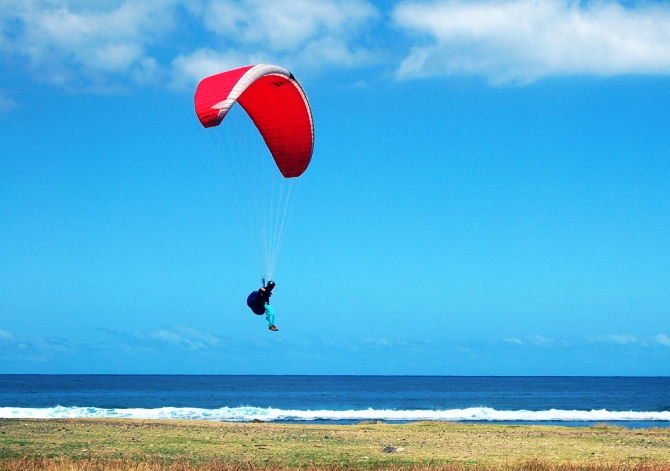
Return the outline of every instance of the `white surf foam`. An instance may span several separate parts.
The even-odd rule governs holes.
[[[0,418],[112,418],[201,420],[247,422],[257,419],[265,421],[313,421],[317,420],[340,421],[362,421],[366,420],[409,421],[435,420],[440,421],[468,421],[547,422],[596,422],[629,421],[643,422],[654,421],[670,421],[670,411],[653,412],[593,410],[560,410],[530,411],[526,410],[506,411],[483,407],[446,410],[378,410],[373,409],[340,411],[332,410],[285,410],[270,408],[245,407],[210,409],[169,407],[150,409],[106,409],[91,407],[64,407],[59,406],[50,408],[34,408],[0,407]]]

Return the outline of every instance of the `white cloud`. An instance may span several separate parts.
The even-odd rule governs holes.
[[[654,339],[659,343],[667,347],[670,347],[670,338],[667,336],[663,334],[658,334]]]
[[[202,15],[205,27],[221,38],[222,46],[217,49],[207,46],[177,57],[173,61],[173,87],[178,88],[192,85],[207,75],[223,70],[261,62],[278,63],[290,69],[299,66],[303,69],[316,69],[326,66],[353,67],[376,60],[370,51],[356,44],[357,38],[370,22],[379,17],[377,9],[365,0],[324,0],[317,2],[310,0],[243,0],[234,2],[227,0],[212,0],[205,8]]]
[[[130,0],[123,2],[81,2],[61,0],[0,0],[0,53],[26,58],[33,70],[42,80],[61,85],[80,82],[98,82],[113,74],[120,74],[141,82],[153,80],[159,71],[156,59],[146,52],[148,46],[175,28],[174,6],[177,0]]]
[[[613,1],[580,2],[567,0],[489,0],[473,1],[451,0],[431,2],[400,2],[394,9],[392,16],[395,24],[409,33],[417,35],[418,42],[396,72],[400,78],[461,74],[477,74],[485,76],[493,83],[515,82],[526,83],[542,77],[557,75],[586,74],[605,76],[621,74],[670,74],[670,4],[643,2],[632,8]]]
[[[363,343],[368,344],[385,347],[392,347],[393,343],[385,339],[375,339],[369,338],[363,340]]]
[[[178,326],[174,329],[179,332],[183,335],[188,337],[191,339],[196,339],[205,343],[211,346],[215,346],[221,343],[221,340],[213,335],[206,333],[200,332],[194,329],[189,327]]]
[[[0,340],[8,341],[12,341],[13,340],[13,336],[8,332],[2,329],[0,329]]]
[[[4,95],[0,89],[0,118],[6,115],[10,110],[19,105],[16,101]],[[0,332],[0,338],[2,335]],[[1,333],[1,328],[0,331]]]
[[[535,345],[546,346],[554,344],[555,340],[555,339],[542,336],[535,334],[529,337],[529,341],[530,343]]]
[[[244,0],[235,2],[227,0],[212,0],[204,14],[205,24],[211,31],[244,44],[264,44],[270,51],[281,52],[292,52],[300,49],[314,41],[318,41],[324,38],[336,39],[350,37],[355,34],[360,25],[377,16],[377,10],[370,4],[361,0],[322,0],[317,2],[312,0]]]
[[[201,78],[212,73],[252,63],[269,62],[302,71],[332,67],[352,68],[386,61],[388,51],[380,51],[369,45],[369,36],[382,17],[378,9],[367,0],[0,0],[0,56],[22,59],[39,80],[66,87],[103,88],[120,83],[158,83],[169,70],[172,88],[189,88]],[[670,4],[643,2],[632,6],[614,1],[536,0],[462,0],[428,1],[407,0],[397,3],[392,12],[391,34],[407,33],[414,43],[396,70],[399,78],[465,74],[483,75],[493,83],[525,83],[547,76],[581,74],[607,76],[621,74],[670,74]],[[15,104],[0,95],[0,115]],[[188,41],[179,41],[178,34],[185,34]]]
[[[371,86],[368,82],[364,80],[360,80],[350,86],[349,88],[356,89],[369,89]]]
[[[631,335],[608,335],[610,336],[606,336],[607,340],[608,340],[613,343],[620,344],[628,344],[635,343],[639,342],[637,336]]]
[[[218,345],[221,341],[216,337],[210,334],[199,332],[191,328],[178,326],[171,330],[165,329],[149,333],[147,337],[180,346],[190,350],[196,350]]]
[[[520,339],[514,338],[504,338],[503,341],[509,343],[513,343],[517,344],[522,345],[522,341]]]
[[[329,36],[309,42],[300,53],[299,63],[303,65],[313,67],[320,64],[328,64],[348,67],[352,67],[366,63],[376,63],[378,60],[371,51],[360,47],[352,47],[341,39],[334,36]]]
[[[236,51],[218,52],[209,48],[203,48],[187,55],[181,55],[175,58],[172,62],[173,73],[172,88],[179,89],[190,87],[205,77],[222,71],[231,69],[254,63],[265,62],[264,60],[240,54]]]
[[[633,335],[618,335],[601,335],[593,337],[589,340],[596,342],[600,342],[620,345],[633,344],[640,342],[637,336]]]
[[[0,56],[22,59],[39,80],[70,88],[83,86],[103,88],[113,83],[150,83],[162,78],[166,67],[172,67],[172,87],[190,86],[206,74],[255,62],[276,62],[286,67],[317,68],[330,65],[352,67],[373,59],[371,54],[357,43],[369,24],[379,18],[378,10],[366,0],[188,0],[0,0]],[[187,34],[188,42],[175,41],[177,34]]]

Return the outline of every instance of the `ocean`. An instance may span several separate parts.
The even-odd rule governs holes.
[[[670,377],[478,377],[396,376],[199,376],[177,375],[0,375],[0,418],[129,418],[231,421],[245,422],[256,420],[290,423],[310,422],[348,424],[366,421],[406,422],[426,420],[520,424],[554,424],[580,426],[607,423],[632,427],[670,427]]]

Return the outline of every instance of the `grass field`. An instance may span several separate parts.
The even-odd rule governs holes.
[[[72,471],[91,469],[147,469],[173,467],[229,471],[234,469],[314,467],[324,469],[396,467],[405,468],[415,466],[448,469],[456,468],[553,470],[562,469],[637,469],[670,471],[670,428],[632,430],[609,426],[576,427],[520,426],[426,422],[409,424],[307,425],[260,423],[222,423],[218,422],[91,419],[31,420],[0,419],[0,471],[27,471],[31,470]],[[395,452],[383,452],[386,447],[395,447]]]

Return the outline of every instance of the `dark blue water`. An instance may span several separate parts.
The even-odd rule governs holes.
[[[348,423],[366,419],[365,412],[344,414],[340,411],[372,411],[372,418],[391,421],[426,419],[473,421],[491,420],[518,423],[536,422],[581,425],[596,422],[621,422],[628,426],[670,426],[670,377],[444,377],[370,376],[208,376],[70,375],[0,375],[0,416],[37,416],[47,409],[52,416],[125,416],[117,410],[135,409],[152,410],[171,407],[170,416],[142,412],[158,418],[208,418],[212,420],[251,420],[256,417],[281,421],[330,421]],[[563,417],[564,411],[587,411],[586,415]],[[614,412],[643,412],[622,418]],[[300,415],[286,411],[323,411]],[[396,415],[390,411],[420,411]],[[436,411],[457,411],[429,416]],[[522,411],[535,411],[531,418]],[[83,413],[72,408],[87,408]],[[502,416],[500,411],[513,412]],[[198,409],[192,413],[185,409]]]

